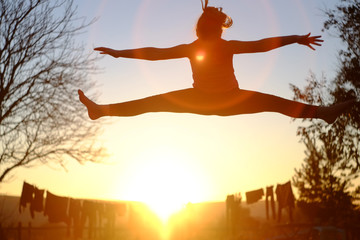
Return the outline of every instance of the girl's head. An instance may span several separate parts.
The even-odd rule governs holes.
[[[222,12],[222,8],[209,7],[207,6],[208,2],[209,1],[205,1],[205,5],[203,5],[203,12],[199,19],[198,20],[196,27],[196,33],[198,38],[204,40],[212,40],[220,38],[224,29],[231,27],[232,23],[233,23],[231,18],[229,16]]]

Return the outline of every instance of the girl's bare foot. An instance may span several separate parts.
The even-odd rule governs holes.
[[[356,102],[356,100],[354,99],[352,100],[351,100],[344,102],[332,106],[324,107],[320,106],[318,109],[317,116],[318,114],[318,118],[322,119],[328,123],[328,124],[332,124],[336,119],[348,109],[353,106]]]
[[[79,90],[78,89],[79,99],[86,107],[88,111],[89,118],[93,120],[95,120],[103,116],[104,116],[103,110],[101,105],[99,105],[92,101],[84,95],[83,91]]]

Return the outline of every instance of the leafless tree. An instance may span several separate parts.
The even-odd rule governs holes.
[[[77,88],[89,89],[94,85],[88,80],[89,74],[94,71],[94,59],[90,54],[86,54],[83,45],[75,43],[77,38],[92,22],[76,16],[76,8],[71,0],[0,0],[0,124],[0,183],[9,177],[14,169],[21,167],[31,167],[38,164],[54,164],[65,167],[66,163],[72,159],[81,163],[88,161],[100,161],[104,153],[103,148],[96,143],[96,137],[100,129],[98,124],[88,122],[85,111],[77,100]]]

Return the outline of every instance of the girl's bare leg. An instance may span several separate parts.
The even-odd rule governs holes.
[[[88,111],[89,118],[93,120],[95,120],[103,116],[109,115],[108,114],[108,107],[105,105],[99,105],[92,101],[84,95],[83,91],[79,90],[78,89],[79,99],[86,107]]]
[[[354,105],[356,101],[352,100],[328,107],[311,105],[298,102],[286,99],[276,96],[253,91],[243,90],[238,90],[221,95],[211,95],[200,93],[192,89],[185,89],[172,92],[131,101],[105,105],[99,105],[87,98],[81,90],[78,91],[80,100],[87,108],[89,117],[94,120],[104,116],[134,116],[145,113],[152,112],[166,112],[189,113],[209,115],[229,116],[243,114],[249,114],[263,112],[277,112],[293,118],[316,118],[321,119],[330,124],[350,107]]]
[[[293,118],[314,118],[321,119],[330,124],[334,122],[337,118],[356,103],[356,100],[351,100],[331,106],[317,106],[286,99],[273,95],[253,91],[243,90],[238,90],[240,91],[233,96],[234,101],[236,102],[232,107],[222,110],[220,115],[227,116],[231,115],[246,114],[265,112],[277,112]]]
[[[164,94],[156,95],[140,99],[125,102],[103,105],[99,105],[87,98],[81,90],[78,89],[79,99],[87,108],[90,119],[95,120],[101,117],[106,116],[116,116],[123,117],[134,116],[150,112],[161,112],[192,113],[205,114],[195,107],[198,102],[197,96],[192,89],[185,89]]]
[[[322,119],[328,123],[330,124],[334,122],[335,122],[336,119],[348,109],[353,106],[356,102],[356,100],[354,99],[348,101],[331,106],[325,107],[319,107],[317,112],[318,118]]]

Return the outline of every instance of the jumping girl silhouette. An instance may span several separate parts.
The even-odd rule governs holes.
[[[87,98],[81,90],[78,91],[80,100],[87,108],[89,117],[94,120],[104,116],[133,116],[150,112],[164,112],[191,113],[205,115],[213,115],[226,116],[264,112],[277,112],[293,118],[318,118],[330,123],[334,122],[354,101],[345,102],[330,107],[309,105],[267,94],[240,89],[234,73],[233,62],[233,54],[265,52],[291,44],[297,43],[315,50],[312,45],[321,46],[321,36],[299,35],[275,37],[254,41],[243,41],[233,40],[229,41],[222,39],[223,29],[228,28],[232,25],[232,19],[222,12],[222,8],[208,7],[208,0],[205,0],[205,5],[202,0],[203,12],[196,25],[196,32],[198,39],[189,44],[184,44],[168,48],[157,48],[151,47],[123,50],[118,50],[102,47],[94,48],[102,54],[106,54],[116,58],[132,58],[148,60],[163,60],[181,58],[189,58],[192,70],[194,83],[192,88],[175,91],[127,102],[103,105],[99,105]]]

